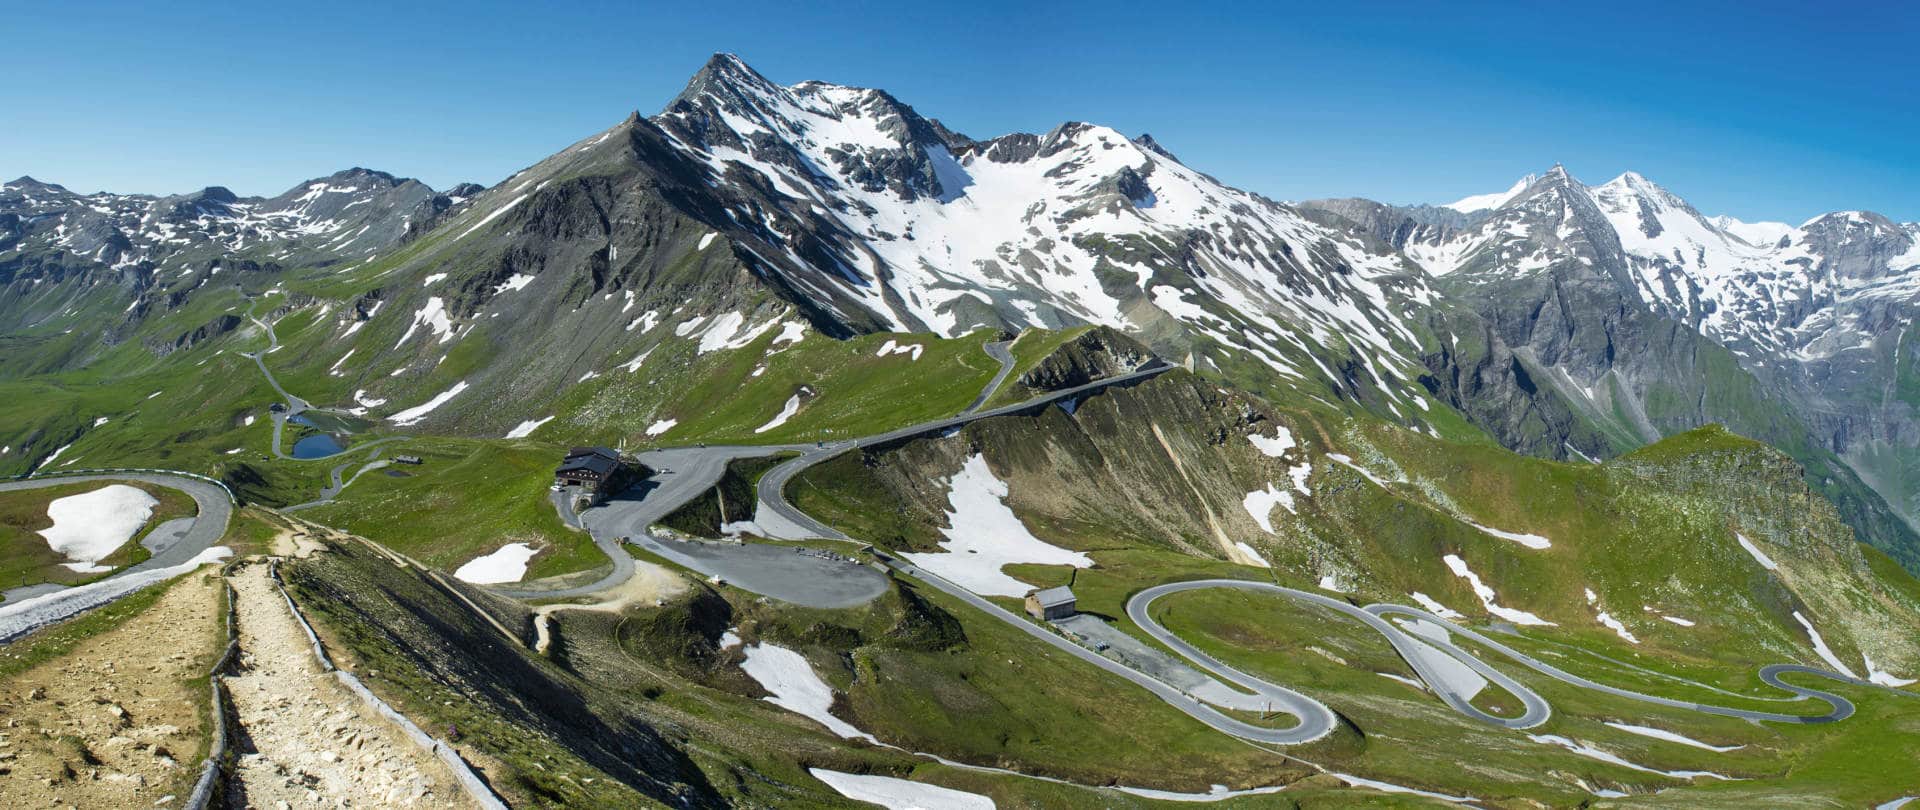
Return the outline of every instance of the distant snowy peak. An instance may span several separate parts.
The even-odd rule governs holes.
[[[1695,326],[1705,336],[1758,358],[1788,354],[1801,360],[1824,358],[1869,345],[1879,332],[1861,319],[1884,320],[1876,301],[1905,305],[1920,303],[1920,247],[1916,247],[1916,228],[1867,212],[1838,212],[1817,217],[1796,228],[1779,222],[1746,223],[1729,217],[1705,217],[1684,199],[1637,173],[1627,172],[1600,186],[1585,186],[1557,166],[1481,214],[1476,223],[1438,240],[1406,243],[1404,252],[1432,273],[1491,280],[1531,275],[1567,265],[1610,269],[1609,277],[1626,279],[1644,304]]]
[[[1731,234],[1756,247],[1779,246],[1782,240],[1790,238],[1796,231],[1795,227],[1786,223],[1766,221],[1758,222],[1745,222],[1726,215],[1712,217],[1710,222],[1721,231]]]
[[[1502,192],[1469,196],[1456,201],[1439,206],[1465,213],[1470,213],[1498,208],[1523,192],[1540,179],[1538,175],[1529,174],[1518,181],[1506,191]]]
[[[79,195],[60,186],[23,178],[0,186],[0,215],[17,214],[24,220],[20,233],[5,249],[64,255],[63,261],[102,265],[115,269],[164,266],[179,261],[205,262],[245,258],[264,262],[326,259],[371,254],[397,243],[416,223],[423,224],[452,203],[417,181],[357,167],[298,185],[275,198],[244,198],[216,185],[192,193],[164,196],[103,193]]]

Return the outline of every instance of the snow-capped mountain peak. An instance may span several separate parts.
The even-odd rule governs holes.
[[[1506,191],[1487,194],[1473,195],[1439,206],[1465,213],[1470,213],[1498,208],[1523,192],[1540,179],[1539,175],[1528,174],[1520,179]]]
[[[956,335],[976,328],[1105,324],[1132,330],[1178,325],[1213,342],[1245,350],[1281,373],[1303,379],[1315,369],[1315,352],[1355,353],[1379,386],[1410,378],[1415,343],[1396,302],[1427,297],[1422,276],[1392,255],[1369,250],[1358,236],[1315,224],[1286,206],[1227,186],[1183,164],[1150,136],[1131,137],[1096,123],[1067,122],[1043,134],[1015,133],[980,141],[953,132],[883,91],[814,81],[779,86],[728,54],[711,59],[664,112],[650,119],[677,151],[706,169],[741,245],[758,271],[779,277],[849,323],[868,318],[887,328]]]

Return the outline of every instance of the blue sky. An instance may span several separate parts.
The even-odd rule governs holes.
[[[1502,188],[1557,161],[1591,184],[1634,169],[1693,201],[1704,213],[1796,222],[1829,210],[1863,208],[1912,222],[1920,210],[1920,10],[1867,2],[1826,12],[1811,4],[1312,4],[1053,3],[839,4],[764,3],[576,4],[564,11],[526,3],[328,3],[323,10],[252,4],[216,11],[164,4],[1,2],[0,176],[31,175],[83,191],[179,192],[222,183],[244,194],[274,194],[304,179],[359,164],[447,186],[464,179],[490,184],[635,110],[657,112],[712,51],[734,51],[777,82],[813,79],[886,88],[919,110],[977,138],[1080,119],[1153,135],[1188,163],[1235,185],[1282,199],[1354,195],[1394,202],[1439,202]]]

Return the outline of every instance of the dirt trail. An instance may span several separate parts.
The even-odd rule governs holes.
[[[551,622],[555,613],[570,610],[609,612],[619,612],[630,606],[674,597],[685,591],[689,584],[686,578],[662,566],[636,559],[634,576],[600,595],[599,599],[590,602],[558,603],[534,607],[536,638],[535,651],[544,655],[551,643]]]
[[[243,733],[236,744],[238,757],[230,786],[230,806],[262,808],[332,806],[400,807],[413,806],[470,806],[442,764],[369,710],[316,662],[304,633],[262,563],[237,568],[231,578],[238,608],[241,655],[239,671],[226,680]]]
[[[28,670],[0,684],[0,807],[178,807],[197,773],[208,724],[209,696],[205,686],[189,683],[204,674],[219,652],[220,591],[218,578],[194,573],[173,584],[149,609],[112,630],[83,641],[65,655]]]

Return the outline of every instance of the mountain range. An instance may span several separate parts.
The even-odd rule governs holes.
[[[1236,189],[1186,165],[1154,139],[1072,121],[1045,133],[977,139],[956,132],[883,91],[810,81],[781,87],[730,55],[716,55],[658,115],[634,115],[484,190],[468,185],[441,194],[417,182],[357,168],[302,184],[273,199],[239,198],[219,187],[172,197],[81,195],[24,177],[0,188],[0,328],[19,333],[96,306],[60,351],[42,351],[32,369],[79,367],[219,275],[325,267],[356,299],[334,313],[343,337],[376,313],[383,342],[358,357],[437,365],[451,340],[488,346],[465,383],[495,392],[480,429],[543,409],[565,383],[644,350],[641,317],[687,307],[737,327],[718,342],[755,334],[792,315],[828,335],[914,330],[950,337],[973,330],[1101,324],[1132,334],[1160,353],[1261,392],[1298,391],[1432,432],[1441,402],[1510,448],[1557,458],[1607,458],[1675,432],[1717,421],[1788,450],[1866,538],[1912,566],[1920,563],[1913,523],[1920,500],[1920,367],[1908,338],[1920,280],[1920,227],[1864,212],[1831,213],[1795,227],[1708,217],[1637,173],[1588,187],[1557,167],[1508,188],[1441,206],[1395,206],[1355,199],[1283,203]],[[367,399],[404,400],[405,374],[366,376]],[[451,428],[464,418],[455,407],[432,417]],[[174,345],[204,325],[154,343]],[[423,325],[437,340],[410,340]]]
[[[257,698],[261,662],[292,606],[341,667],[484,775],[485,788],[523,806],[827,806],[943,784],[961,805],[1123,807],[1210,801],[1348,806],[1381,798],[1504,807],[1646,802],[1771,807],[1814,796],[1855,807],[1905,792],[1920,649],[1920,365],[1910,328],[1920,304],[1920,225],[1844,211],[1794,225],[1710,216],[1638,173],[1589,187],[1558,165],[1448,204],[1271,200],[1206,174],[1153,137],[1082,122],[985,138],[965,134],[880,89],[771,81],[733,55],[717,54],[656,114],[631,113],[492,185],[446,189],[358,167],[298,184],[277,196],[79,194],[26,176],[0,185],[0,476],[85,475],[207,490],[193,520],[226,519],[239,650],[213,682]],[[0,620],[146,564],[134,546],[74,569],[43,528],[84,480],[0,482]],[[14,784],[71,797],[143,783],[112,773],[141,734],[122,714],[99,734],[25,739]],[[274,769],[321,765],[261,747],[218,778],[231,788],[366,793]],[[260,741],[282,722],[334,740],[373,726],[235,699],[235,726]],[[182,664],[200,701],[220,636],[169,631],[141,650]],[[111,719],[62,674],[13,702],[50,719],[68,707]],[[174,603],[132,597],[44,636],[63,643]],[[202,597],[207,626],[219,623],[213,577],[184,577],[171,593]],[[596,462],[613,497],[560,481]],[[0,692],[35,657],[0,667]],[[186,513],[175,492],[152,519]],[[245,560],[280,557],[272,578]],[[189,728],[169,751],[201,746]]]

